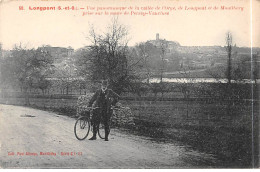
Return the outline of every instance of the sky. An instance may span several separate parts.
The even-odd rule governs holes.
[[[169,15],[152,16],[148,15],[144,16],[140,15],[120,15],[118,18],[120,23],[126,26],[129,31],[129,45],[134,45],[141,42],[155,39],[156,33],[160,33],[160,38],[172,41],[176,41],[185,46],[211,46],[216,45],[225,46],[225,35],[229,30],[233,36],[233,43],[241,47],[251,47],[251,17],[250,0],[213,0],[209,1],[203,0],[145,0],[141,1],[135,0],[87,0],[83,1],[73,0],[68,1],[56,0],[49,1],[45,0],[39,1],[26,0],[22,1],[8,0],[2,0],[0,7],[0,41],[4,49],[11,49],[16,44],[21,44],[29,48],[35,48],[42,45],[47,45],[63,47],[71,47],[75,49],[91,44],[87,38],[90,26],[93,25],[100,33],[105,31],[106,26],[111,23],[112,15],[104,15],[104,10],[102,15],[83,15],[83,12],[87,12],[86,7],[127,7],[134,7],[127,12],[146,12],[152,10],[146,10],[147,7],[169,7],[177,9],[174,11],[169,11]],[[252,0],[253,5],[252,10],[252,23],[253,47],[260,47],[260,14],[260,1],[256,0]],[[28,10],[35,7],[55,7],[56,10],[43,11],[37,10]],[[84,10],[57,10],[58,6],[64,7],[73,7],[84,8]],[[236,7],[236,10],[220,10],[220,6],[231,7]],[[204,7],[208,10],[183,10],[197,7]],[[210,7],[218,7],[218,10],[209,10]],[[25,10],[19,10],[19,6],[23,6]],[[156,12],[168,12],[160,9]],[[182,10],[176,10],[181,6]],[[139,10],[134,8],[139,6]]]

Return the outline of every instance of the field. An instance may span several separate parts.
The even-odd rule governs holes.
[[[134,116],[135,126],[127,127],[127,131],[140,135],[146,135],[157,141],[162,142],[174,140],[179,142],[184,145],[200,151],[212,154],[219,159],[217,166],[222,167],[252,167],[252,111],[250,102],[245,102],[233,104],[226,102],[219,102],[209,103],[205,101],[143,101],[123,100],[122,104],[130,107]],[[37,108],[48,110],[52,110],[68,116],[75,116],[75,111],[76,99],[31,98],[30,97],[31,106]],[[24,105],[24,98],[9,98],[8,100],[0,99],[1,103]],[[256,118],[259,113],[259,107],[257,106],[254,111]]]
[[[249,105],[229,105],[225,103],[213,104],[209,104],[205,102],[180,102],[182,101],[168,102],[131,102],[132,111],[136,114],[136,123],[139,127],[139,131],[160,140],[165,140],[165,138],[177,140],[194,148],[195,149],[214,154],[220,161],[220,166],[233,167],[248,167],[251,165],[252,157],[252,146],[251,139],[252,141],[251,128],[251,110]]]

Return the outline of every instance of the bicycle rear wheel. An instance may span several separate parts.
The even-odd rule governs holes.
[[[82,140],[86,139],[87,135],[88,136],[90,128],[90,125],[89,118],[84,116],[82,116],[78,118],[74,126],[74,133],[76,137],[78,140]]]
[[[98,129],[98,134],[101,139],[105,139],[105,128],[103,123],[100,123]]]
[[[98,130],[98,134],[101,139],[105,139],[105,127],[103,122],[102,121],[99,125]],[[108,133],[110,133],[110,124],[109,126]]]

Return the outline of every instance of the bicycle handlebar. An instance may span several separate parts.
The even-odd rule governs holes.
[[[111,109],[114,110],[121,109],[125,109],[127,107],[122,107],[112,106]],[[88,107],[85,109],[91,110],[100,109],[102,107]]]
[[[102,107],[88,107],[85,109],[89,110],[93,110],[101,108]]]
[[[111,106],[111,110],[120,110],[127,109],[130,107],[125,107],[119,106],[121,107],[115,106]],[[84,109],[87,111],[92,111],[96,109],[101,109],[101,107],[85,107]]]

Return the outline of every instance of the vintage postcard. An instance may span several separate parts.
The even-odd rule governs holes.
[[[260,0],[252,0],[107,0],[0,0],[0,168],[7,169],[72,169],[140,169],[251,168],[259,168],[259,121],[260,17]]]

